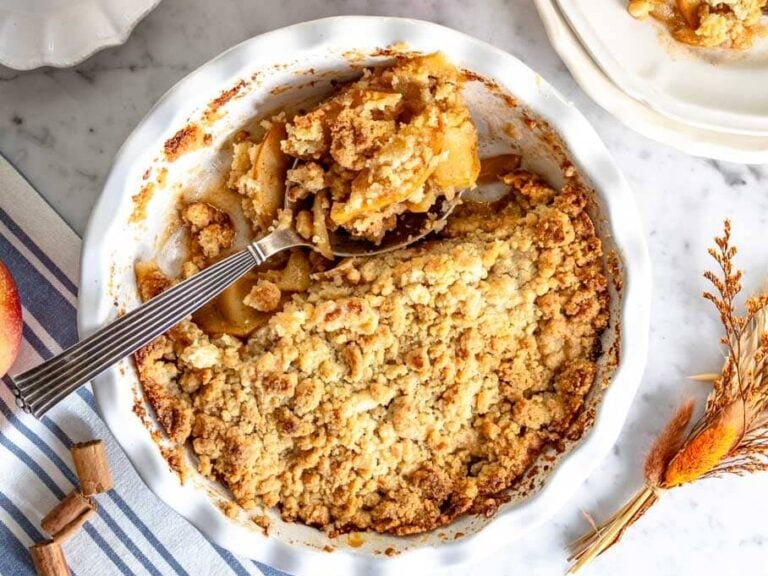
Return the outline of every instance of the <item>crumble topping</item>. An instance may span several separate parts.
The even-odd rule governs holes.
[[[665,24],[677,40],[695,46],[712,48],[717,47],[736,49],[749,49],[754,43],[755,38],[766,33],[766,28],[760,17],[765,13],[768,0],[629,0],[628,11],[636,18],[643,19],[650,16]]]
[[[317,260],[298,250],[271,269],[261,269],[222,296],[214,330],[197,316],[185,321],[136,355],[143,388],[170,440],[192,446],[201,473],[224,483],[244,508],[277,507],[285,520],[302,522],[335,533],[354,529],[404,535],[431,530],[467,513],[493,513],[503,501],[503,491],[515,483],[546,445],[560,442],[579,413],[595,378],[601,333],[608,321],[607,281],[601,261],[602,248],[586,209],[587,193],[572,181],[556,191],[532,173],[514,168],[502,176],[511,193],[495,204],[468,203],[458,207],[440,234],[413,247],[367,259]],[[204,204],[187,206],[183,211],[192,235],[223,219]],[[153,266],[136,267],[141,293],[148,296],[171,283]],[[244,313],[258,321],[228,327]]]

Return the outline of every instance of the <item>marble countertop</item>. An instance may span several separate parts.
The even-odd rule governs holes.
[[[554,519],[478,565],[458,569],[455,574],[530,575],[562,574],[566,566],[566,544],[588,528],[581,511],[588,511],[599,520],[614,511],[641,484],[641,464],[650,442],[682,400],[691,395],[703,400],[708,386],[685,380],[690,373],[718,370],[723,357],[716,343],[721,331],[715,313],[699,296],[705,285],[700,273],[710,264],[705,251],[727,216],[733,220],[735,242],[743,249],[737,261],[746,271],[745,287],[753,288],[765,279],[768,249],[763,242],[768,214],[768,167],[747,167],[694,158],[636,135],[593,103],[577,86],[549,44],[532,2],[495,0],[473,3],[462,0],[408,0],[248,1],[165,0],[136,30],[124,46],[106,50],[70,70],[45,69],[23,73],[0,68],[0,150],[78,232],[82,233],[115,154],[124,139],[152,105],[176,81],[218,53],[241,40],[284,25],[325,16],[347,14],[399,15],[434,21],[483,39],[521,58],[577,105],[598,130],[634,189],[654,264],[654,289],[649,358],[644,380],[620,438],[610,455]],[[707,481],[670,492],[629,532],[622,543],[583,573],[594,575],[636,575],[723,574],[741,570],[753,574],[768,574],[768,531],[763,520],[768,516],[768,475]]]

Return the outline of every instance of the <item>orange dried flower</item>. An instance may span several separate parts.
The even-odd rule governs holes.
[[[664,474],[663,488],[671,488],[695,481],[714,469],[720,464],[737,444],[744,434],[745,419],[744,402],[740,400],[736,400],[717,413],[700,431],[687,441],[681,450],[671,459]]]

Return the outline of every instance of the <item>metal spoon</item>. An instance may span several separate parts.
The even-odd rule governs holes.
[[[277,230],[171,288],[38,366],[12,378],[12,382],[17,404],[38,418],[75,390],[120,360],[148,344],[210,301],[253,268],[283,250],[298,247],[316,248],[313,244],[303,239],[293,228]],[[408,246],[441,227],[456,205],[460,194],[451,201],[440,198],[429,213],[407,213],[400,216],[396,230],[386,234],[379,246],[356,238],[339,230],[330,233],[330,245],[335,256],[342,257],[360,256],[365,257],[384,253]]]

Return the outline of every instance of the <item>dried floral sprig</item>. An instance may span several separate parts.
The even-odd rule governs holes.
[[[720,374],[702,374],[693,379],[712,383],[713,388],[707,400],[704,413],[687,433],[693,410],[693,401],[688,401],[678,410],[652,446],[645,463],[645,485],[615,514],[604,523],[574,542],[569,573],[576,572],[616,543],[633,524],[656,502],[664,491],[701,479],[730,474],[743,475],[768,469],[768,291],[747,298],[743,315],[736,314],[736,299],[742,288],[742,272],[734,267],[733,262],[738,250],[731,243],[731,224],[725,220],[723,236],[715,238],[715,247],[708,251],[719,267],[718,274],[709,271],[704,274],[715,290],[704,292],[703,297],[712,303],[718,312],[725,333],[721,340],[726,349],[726,358]]]

